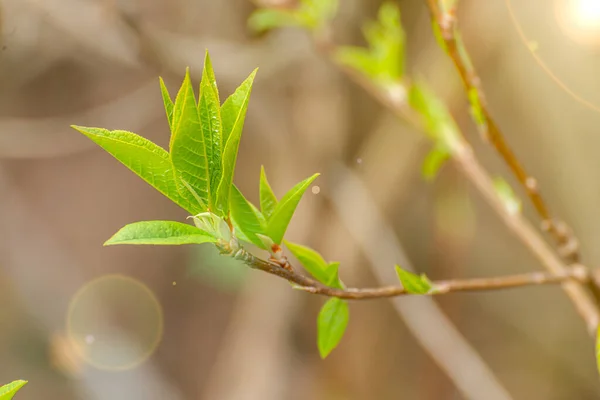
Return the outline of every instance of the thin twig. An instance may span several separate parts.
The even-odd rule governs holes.
[[[453,141],[451,152],[452,159],[475,186],[517,238],[527,246],[547,270],[554,274],[565,274],[569,269],[540,235],[520,213],[510,213],[496,193],[492,179],[475,157],[471,147],[464,137],[460,135],[459,140]],[[318,36],[314,36],[315,47],[343,73],[397,116],[418,130],[423,130],[423,126],[416,112],[405,99],[403,100],[392,91],[385,90],[371,82],[355,71],[336,61],[334,54],[336,47],[327,31],[322,31]],[[599,312],[596,300],[591,297],[586,287],[594,294],[598,292],[596,284],[589,279],[585,286],[581,283],[571,281],[563,283],[563,288],[570,298],[581,317],[585,321],[589,334],[594,336],[599,320]]]
[[[433,23],[437,25],[447,53],[457,69],[472,107],[475,113],[480,112],[482,118],[475,117],[479,129],[484,139],[489,141],[506,163],[519,182],[523,186],[535,209],[541,218],[541,226],[543,230],[549,232],[557,242],[561,256],[567,260],[575,262],[579,261],[579,242],[566,223],[553,217],[546,202],[541,195],[537,180],[529,175],[508,144],[489,110],[479,77],[476,72],[468,54],[465,50],[464,44],[456,26],[457,22],[455,8],[446,6],[442,0],[426,0]]]
[[[340,289],[327,286],[307,276],[297,273],[291,268],[285,268],[279,263],[272,260],[264,260],[237,246],[233,247],[226,243],[220,243],[219,247],[222,253],[231,255],[245,262],[248,266],[282,278],[297,285],[297,289],[314,294],[351,300],[363,300],[404,296],[414,294],[399,286],[391,286],[376,288],[354,288]],[[430,282],[433,288],[428,295],[448,294],[454,292],[471,292],[507,289],[528,286],[565,283],[570,281],[584,283],[590,282],[591,278],[586,267],[578,266],[558,273],[544,272],[536,272],[487,278],[476,278],[460,280],[447,280]]]

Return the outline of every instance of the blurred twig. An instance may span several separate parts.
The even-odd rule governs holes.
[[[542,228],[551,234],[558,243],[560,253],[564,258],[575,262],[579,261],[579,241],[566,223],[553,217],[546,202],[540,192],[538,182],[527,172],[506,141],[500,129],[491,114],[487,104],[486,98],[481,86],[481,81],[464,46],[460,33],[457,28],[456,8],[456,2],[449,6],[442,0],[426,0],[433,24],[439,31],[443,45],[458,72],[472,107],[474,113],[482,112],[481,118],[474,116],[483,138],[493,146],[508,166],[525,190],[533,205],[542,220]]]
[[[452,159],[480,192],[508,227],[532,252],[544,266],[547,270],[555,274],[565,273],[569,267],[555,253],[542,237],[520,213],[512,213],[508,210],[497,194],[492,180],[487,172],[475,157],[471,147],[464,137],[460,136],[458,140],[452,141],[450,150]],[[395,91],[385,90],[338,63],[333,56],[336,45],[332,41],[328,30],[321,30],[314,38],[316,47],[329,59],[349,78],[360,86],[388,109],[420,131],[422,127],[418,116],[408,103],[406,97],[398,96]],[[564,282],[563,286],[585,323],[590,334],[594,334],[599,320],[598,308],[596,303],[584,286],[580,283],[572,282]],[[595,284],[589,284],[588,288],[595,288]]]

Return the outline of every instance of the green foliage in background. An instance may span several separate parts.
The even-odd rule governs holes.
[[[305,28],[311,31],[317,31],[323,28],[336,14],[338,7],[338,0],[300,0],[297,8],[261,8],[254,12],[249,19],[248,23],[250,28],[257,32],[262,32],[276,28],[293,26]]]
[[[398,82],[403,78],[405,71],[405,34],[401,25],[399,8],[394,3],[384,3],[379,10],[377,21],[373,21],[366,24],[363,29],[363,33],[369,47],[343,46],[336,48],[335,59],[340,63],[356,70],[375,82],[379,85],[386,86]]]
[[[0,388],[0,400],[12,400],[15,395],[22,387],[29,382],[22,380],[17,380],[5,385]]]

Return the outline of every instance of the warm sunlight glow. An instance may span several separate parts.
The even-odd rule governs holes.
[[[600,23],[600,0],[576,0],[572,2],[573,14],[577,23],[584,29],[591,28],[596,28]]]
[[[558,22],[565,34],[574,40],[582,44],[593,44],[597,45],[600,41],[600,0],[557,0],[555,9]]]

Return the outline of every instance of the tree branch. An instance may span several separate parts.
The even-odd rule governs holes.
[[[555,239],[559,247],[559,252],[563,258],[575,262],[579,261],[579,242],[576,237],[566,223],[553,217],[547,205],[540,192],[537,180],[528,174],[508,144],[489,110],[479,77],[476,72],[468,54],[456,25],[455,5],[448,7],[443,0],[426,0],[431,16],[432,22],[438,27],[442,44],[456,68],[458,72],[470,102],[474,118],[482,137],[492,145],[503,159],[519,182],[524,188],[536,211],[542,219],[541,226],[543,230],[549,232]]]
[[[546,242],[542,237],[520,213],[513,213],[509,212],[497,194],[492,180],[486,171],[474,156],[471,146],[461,134],[458,141],[453,141],[451,152],[452,159],[476,188],[480,191],[483,196],[517,238],[526,245],[542,264],[546,270],[552,274],[559,275],[568,273],[569,268]],[[406,96],[398,96],[396,92],[405,93],[408,82],[405,78],[404,86],[398,82],[398,90],[385,89],[376,85],[354,70],[336,61],[334,54],[336,46],[332,41],[328,30],[323,30],[317,35],[313,37],[316,48],[334,64],[343,73],[397,116],[416,129],[422,131],[424,126],[419,116],[406,100]],[[591,280],[584,282],[575,282],[571,280],[563,282],[563,288],[573,303],[577,311],[585,322],[590,335],[595,335],[599,319],[598,303],[600,298],[600,286]],[[510,152],[512,158],[520,166],[514,154]],[[496,130],[503,144],[502,135]],[[432,0],[428,0],[430,4],[437,5]],[[590,296],[590,292],[594,294],[594,298]],[[504,148],[510,150],[507,144]]]
[[[396,297],[401,296],[414,295],[400,286],[391,286],[376,288],[354,288],[340,289],[327,286],[307,276],[297,273],[293,268],[289,268],[289,264],[286,259],[278,260],[264,260],[237,246],[233,247],[229,244],[223,242],[218,244],[220,251],[244,262],[252,268],[277,276],[297,285],[297,289],[314,294],[351,300],[363,300]],[[431,282],[433,290],[428,295],[436,295],[457,292],[475,292],[515,288],[529,286],[565,283],[570,282],[589,283],[592,279],[588,270],[583,266],[579,265],[558,273],[546,272],[536,272],[486,278],[476,278],[460,280],[444,280]]]

